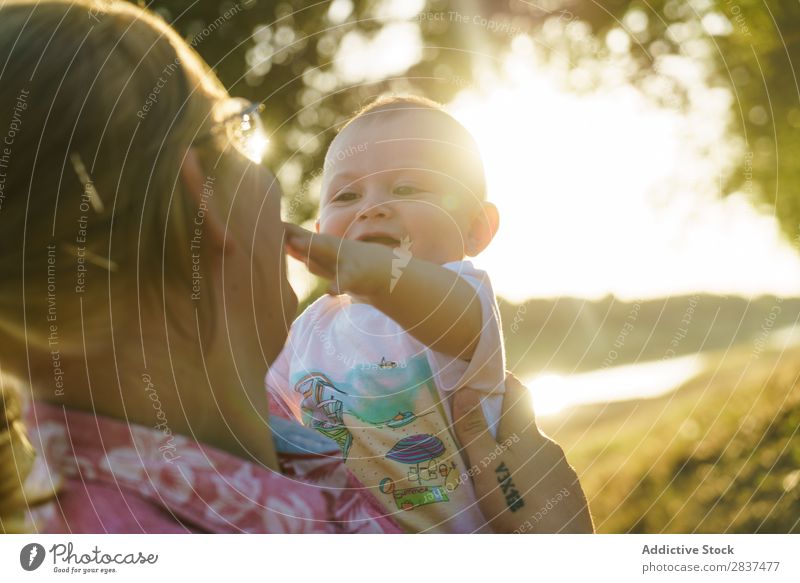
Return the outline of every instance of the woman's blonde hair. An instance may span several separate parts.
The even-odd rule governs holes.
[[[109,310],[102,309],[114,294],[132,298],[173,285],[191,287],[191,266],[188,250],[197,205],[190,196],[172,196],[180,187],[180,168],[189,145],[213,127],[215,106],[228,96],[223,86],[196,52],[159,16],[130,2],[106,0],[8,0],[0,5],[0,274],[0,342],[0,362],[24,353],[9,346],[52,351],[54,337],[59,353],[81,350],[74,339],[92,342],[94,328],[108,327]],[[28,457],[16,394],[4,388],[0,449],[0,485],[17,488]],[[19,498],[7,497],[4,489],[0,512],[7,513]],[[204,294],[204,301],[213,302],[212,294]]]
[[[176,187],[183,156],[194,138],[209,130],[213,105],[228,94],[195,51],[159,16],[126,1],[11,0],[0,7],[0,133],[0,143],[0,164],[4,164],[0,196],[0,270],[6,283],[0,291],[0,332],[43,346],[48,342],[48,316],[71,322],[80,321],[62,310],[79,303],[60,300],[62,296],[81,296],[84,306],[100,295],[129,290],[136,274],[147,283],[161,282],[162,259],[166,283],[191,281],[188,262],[173,262],[168,250],[187,248],[193,212],[191,197],[171,196]],[[84,325],[89,326],[93,315],[83,312]],[[8,282],[24,282],[24,299],[18,287]]]

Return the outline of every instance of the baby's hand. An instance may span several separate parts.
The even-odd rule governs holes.
[[[309,270],[316,275],[330,280],[329,293],[337,294],[346,293],[367,297],[389,291],[393,253],[391,248],[377,243],[370,243],[340,238],[330,235],[316,234],[289,223],[284,223],[286,238],[285,247],[289,255],[306,264]]]

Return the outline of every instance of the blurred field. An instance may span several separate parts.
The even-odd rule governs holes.
[[[753,352],[752,348],[736,348],[710,357],[708,369],[672,393],[658,398],[579,407],[541,420],[542,428],[563,445],[568,458],[581,476],[599,533],[800,533],[800,346],[784,351]]]

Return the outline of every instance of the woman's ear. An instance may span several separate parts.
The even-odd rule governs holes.
[[[315,222],[315,227],[316,233],[320,233],[320,221],[318,218]]]
[[[217,205],[213,203],[215,185],[204,172],[196,148],[190,148],[184,157],[180,171],[181,183],[185,192],[190,198],[193,205],[198,211],[202,208],[203,212],[202,225],[192,224],[192,230],[201,229],[203,242],[208,244],[209,248],[220,254],[224,253],[229,254],[234,250],[234,242],[232,238],[226,236],[225,224],[218,212]],[[198,212],[197,217],[201,216]]]
[[[472,218],[466,242],[466,254],[471,257],[478,255],[487,247],[494,237],[499,227],[499,214],[495,205],[489,202],[482,202],[480,207],[475,213]]]

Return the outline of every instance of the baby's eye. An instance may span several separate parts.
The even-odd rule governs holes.
[[[422,189],[414,186],[408,185],[396,186],[393,191],[395,195],[402,196],[412,196],[419,193],[423,191]]]
[[[356,192],[344,191],[346,192],[341,192],[337,194],[333,197],[332,202],[349,202],[355,200],[358,196]]]

